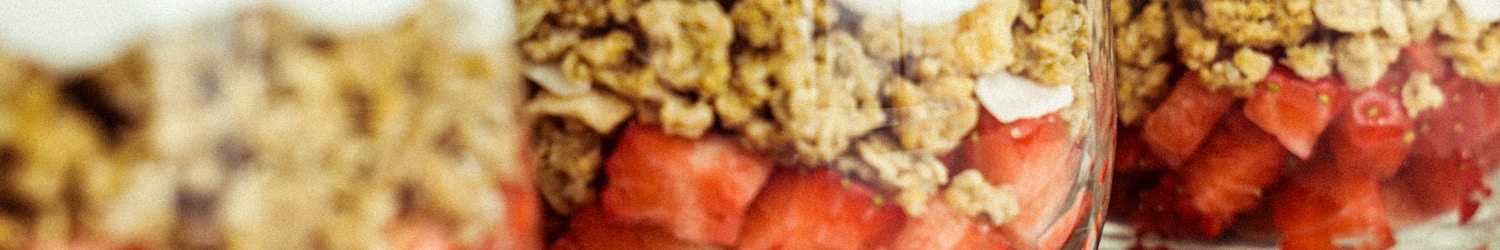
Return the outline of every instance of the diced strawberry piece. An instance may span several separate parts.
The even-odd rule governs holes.
[[[889,249],[1004,249],[1013,248],[1005,238],[998,234],[998,230],[985,222],[963,214],[952,208],[942,199],[931,199],[923,215],[916,217],[909,218],[902,228],[895,236]]]
[[[539,191],[536,187],[536,174],[532,147],[520,147],[520,175],[508,180],[503,180],[497,185],[506,208],[502,217],[503,224],[497,226],[497,230],[485,240],[483,249],[540,249],[544,247],[542,225],[544,216]],[[518,143],[530,142],[531,138],[519,138]]]
[[[1270,202],[1275,226],[1282,235],[1280,247],[1284,249],[1386,249],[1394,244],[1393,234],[1381,205],[1382,198],[1376,181],[1362,178],[1346,178],[1327,166],[1315,166],[1311,170],[1291,179],[1287,183],[1272,191]]]
[[[1416,119],[1418,135],[1413,147],[1414,154],[1421,154],[1435,158],[1446,158],[1457,157],[1466,151],[1473,150],[1500,134],[1500,105],[1500,86],[1484,86],[1479,83],[1459,77],[1454,77],[1438,85],[1448,99],[1442,107],[1421,113]]]
[[[1211,91],[1201,84],[1198,75],[1191,71],[1181,77],[1179,81],[1162,103],[1147,118],[1142,127],[1142,138],[1150,147],[1153,153],[1171,167],[1180,166],[1199,146],[1220,118],[1234,102],[1233,94],[1221,91]]]
[[[617,249],[621,250],[636,249],[716,249],[718,247],[709,244],[686,242],[677,238],[671,233],[659,228],[641,224],[619,224],[612,221],[606,213],[599,206],[586,206],[576,211],[566,233],[549,248],[554,250],[575,249]]]
[[[1261,83],[1256,86],[1254,94],[1248,98],[1244,105],[1244,114],[1262,129],[1276,137],[1280,143],[1296,156],[1305,159],[1309,158],[1319,137],[1335,117],[1343,104],[1346,96],[1344,88],[1335,77],[1328,77],[1314,81],[1303,80],[1284,67],[1275,67]]]
[[[1193,238],[1215,238],[1239,214],[1253,209],[1260,204],[1262,190],[1277,180],[1289,154],[1274,137],[1262,130],[1238,112],[1227,114],[1202,148],[1181,168],[1164,176],[1159,186],[1146,195],[1141,208],[1132,219],[1139,230],[1160,234],[1170,237]]]
[[[902,227],[906,216],[896,204],[886,204],[870,189],[858,183],[849,182],[830,170],[818,169],[807,173],[791,170],[776,171],[772,177],[773,181],[767,185],[750,209],[743,230],[739,247],[743,249],[869,249],[889,244],[890,236]]]
[[[1460,195],[1462,188],[1455,180],[1462,178],[1458,158],[1439,159],[1413,154],[1408,157],[1406,163],[1398,173],[1390,179],[1381,183],[1382,196],[1386,197],[1384,206],[1390,215],[1392,226],[1399,228],[1419,224],[1444,213],[1456,210],[1464,198]]]
[[[1114,165],[1115,163],[1114,171],[1121,172],[1146,171],[1160,169],[1165,169],[1166,165],[1157,160],[1149,151],[1146,143],[1140,139],[1140,131],[1136,128],[1118,128],[1116,136]]]
[[[976,130],[976,138],[963,148],[959,149],[964,157],[963,163],[956,167],[976,169],[991,183],[998,185],[1010,185],[1014,188],[1021,210],[1026,212],[1001,227],[1006,230],[1011,230],[1022,239],[1012,239],[1021,245],[1035,244],[1024,240],[1040,238],[1048,229],[1048,225],[1063,208],[1076,177],[1076,151],[1073,143],[1068,140],[1066,126],[1060,115],[1053,113],[1037,118],[1023,119],[1005,125],[982,111]]]
[[[710,134],[697,139],[689,139],[666,134],[656,128],[637,124],[629,127],[624,131],[616,148],[606,162],[607,182],[600,195],[603,208],[616,221],[651,225],[665,229],[681,239],[694,242],[707,242],[723,245],[730,245],[736,242],[747,209],[773,169],[771,162],[751,150],[742,148],[731,138]]]
[[[1442,82],[1447,80],[1451,76],[1451,72],[1449,64],[1439,53],[1437,46],[1437,40],[1432,39],[1421,41],[1414,41],[1402,49],[1400,57],[1396,68],[1409,73],[1425,73],[1432,77],[1434,82]]]
[[[1343,113],[1330,139],[1335,165],[1339,172],[1350,177],[1382,180],[1390,177],[1396,173],[1406,156],[1415,137],[1412,120],[1407,116],[1399,98],[1381,90],[1366,90],[1355,95],[1347,109]]]
[[[542,249],[542,205],[534,184],[523,182],[517,183],[500,184],[500,188],[506,207],[505,213],[502,220],[505,224],[499,226],[496,231],[485,241],[485,249]]]
[[[1462,155],[1460,159],[1459,177],[1456,181],[1461,199],[1459,207],[1459,223],[1465,224],[1472,219],[1482,201],[1489,199],[1493,194],[1493,189],[1485,184],[1485,177],[1492,173],[1496,168],[1500,168],[1500,139],[1494,139],[1485,143],[1471,154]]]
[[[1153,170],[1151,171],[1136,171],[1130,172],[1116,171],[1111,179],[1110,196],[1107,217],[1112,220],[1125,220],[1131,215],[1135,213],[1142,204],[1142,200],[1148,192],[1156,187],[1160,182],[1160,178],[1169,172],[1165,170]]]

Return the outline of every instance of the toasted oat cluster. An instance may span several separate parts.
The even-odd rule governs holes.
[[[517,111],[527,91],[519,76],[519,56],[496,43],[487,50],[467,50],[449,40],[457,31],[451,7],[427,0],[389,25],[361,32],[335,33],[319,30],[291,13],[272,8],[254,8],[236,13],[225,23],[202,24],[149,36],[103,66],[80,71],[56,71],[0,48],[0,249],[17,249],[30,242],[60,242],[85,236],[135,242],[158,248],[305,249],[311,248],[362,249],[389,247],[389,227],[410,216],[432,217],[451,228],[451,237],[469,246],[477,245],[507,218],[502,216],[506,204],[495,185],[522,178],[519,150],[526,128]]]
[[[1067,86],[1078,96],[1092,96],[1089,62],[1092,22],[1082,4],[1068,0],[978,0],[955,15],[899,13],[900,8],[864,1],[743,0],[739,1],[673,0],[520,0],[517,7],[522,53],[529,63],[524,75],[539,88],[526,107],[540,118],[536,128],[539,176],[543,196],[553,210],[566,215],[597,198],[597,176],[613,135],[627,122],[658,124],[666,133],[693,138],[709,133],[729,134],[784,166],[832,168],[883,189],[912,214],[920,214],[924,203],[949,185],[949,169],[939,158],[971,136],[982,109],[974,94],[978,77],[995,74],[1014,74],[1047,86]],[[1091,98],[1079,98],[1062,110],[1076,139],[1088,125]],[[1015,214],[995,199],[960,195],[959,201],[984,200],[987,208],[975,208],[998,222]]]
[[[1193,1],[1183,0],[1113,0],[1112,23],[1115,34],[1120,122],[1127,125],[1139,124],[1164,95],[1173,76],[1182,71],[1196,71],[1202,82],[1212,89],[1223,89],[1242,97],[1249,96],[1254,86],[1274,64],[1285,65],[1301,77],[1313,79],[1336,75],[1351,89],[1357,90],[1372,87],[1399,57],[1401,48],[1415,41],[1437,39],[1441,55],[1450,59],[1456,74],[1488,84],[1500,82],[1500,47],[1500,24],[1472,20],[1450,0],[1400,1],[1390,0],[1322,0]],[[1408,96],[1420,97],[1419,89],[1430,89],[1430,80],[1414,79],[1402,87]],[[1409,110],[1417,111],[1428,108],[1441,99],[1430,94],[1406,104]]]

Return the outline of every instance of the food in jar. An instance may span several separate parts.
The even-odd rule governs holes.
[[[1089,206],[1076,193],[1083,138],[1094,129],[1094,88],[1090,65],[1094,21],[1086,4],[1072,0],[839,1],[765,0],[721,1],[691,0],[562,0],[519,0],[517,6],[521,52],[527,60],[525,77],[537,87],[525,109],[537,117],[535,146],[542,196],[558,226],[554,248],[640,247],[851,248],[947,246],[1060,248]],[[610,239],[615,233],[634,240]]]
[[[1398,243],[1396,232],[1453,215],[1452,228],[1465,224],[1494,225],[1494,216],[1475,218],[1479,210],[1494,207],[1493,187],[1500,184],[1500,174],[1495,173],[1500,155],[1500,81],[1489,65],[1500,61],[1491,50],[1500,26],[1492,15],[1496,6],[1486,1],[1321,0],[1237,1],[1116,0],[1111,13],[1116,45],[1120,134],[1117,168],[1127,182],[1113,200],[1116,219],[1133,227],[1142,238],[1209,240],[1258,234],[1237,224],[1258,224],[1272,232],[1260,238],[1291,249],[1386,248]]]
[[[352,249],[451,246],[527,249],[541,247],[541,204],[524,146],[529,125],[520,111],[528,87],[521,79],[510,1],[461,0],[301,1],[25,1],[9,2],[0,14],[0,198],[0,249],[49,249],[80,247],[167,249],[229,248],[234,249]]]

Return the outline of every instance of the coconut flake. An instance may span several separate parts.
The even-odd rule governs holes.
[[[12,0],[4,4],[4,10],[0,12],[0,48],[34,60],[47,67],[62,71],[74,71],[96,67],[114,59],[134,41],[146,27],[149,18],[142,9],[139,0]]]
[[[585,82],[580,83],[569,81],[562,73],[560,68],[556,65],[528,65],[524,73],[527,78],[535,82],[544,89],[554,94],[561,96],[565,96],[579,94],[589,91],[592,84]]]
[[[358,1],[344,0],[271,0],[274,4],[303,21],[322,31],[333,33],[337,35],[355,33],[392,25],[420,7],[422,2],[418,0],[362,0]]]
[[[852,11],[858,14],[869,17],[899,17],[905,25],[920,27],[950,23],[963,14],[975,9],[979,4],[978,0],[940,0],[934,1],[912,0],[843,0],[842,3]]]
[[[448,0],[449,9],[455,10],[452,17],[459,21],[457,25],[453,41],[459,49],[475,51],[485,49],[489,49],[512,41],[516,32],[516,26],[514,18],[514,7],[512,1],[506,0]]]
[[[1455,0],[1455,2],[1465,15],[1465,16],[1474,21],[1485,23],[1500,21],[1500,1],[1490,0]]]
[[[1071,104],[1074,98],[1074,94],[1071,88],[1066,85],[1051,86],[1051,87],[1041,85],[1033,81],[1003,72],[979,78],[975,87],[975,92],[980,102],[991,114],[1002,122],[1011,122],[1021,119],[1040,117],[1049,113],[1055,112]]]

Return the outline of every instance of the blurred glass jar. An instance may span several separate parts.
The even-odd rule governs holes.
[[[555,228],[548,233],[556,246],[600,248],[688,246],[762,248],[951,248],[955,247],[1092,248],[1101,226],[1114,126],[1112,73],[1104,5],[1098,1],[1046,0],[863,1],[857,0],[631,1],[523,0],[517,2],[521,52],[527,61],[525,77],[538,87],[525,109],[539,119],[535,132],[540,186]]]
[[[1500,90],[1499,54],[1500,6],[1491,1],[1449,0],[1405,1],[1232,1],[1118,0],[1113,5],[1120,125],[1111,218],[1107,247],[1123,248],[1134,244],[1205,249],[1212,246],[1305,249],[1355,248],[1470,249],[1500,245],[1500,199],[1491,194],[1500,176]]]
[[[255,1],[22,1],[10,1],[0,13],[0,249],[51,249],[81,247],[169,249],[230,248],[304,249],[313,248],[358,249],[455,245],[475,248],[540,249],[540,205],[525,149],[529,124],[519,110],[527,93],[514,43],[513,3],[505,0]]]

